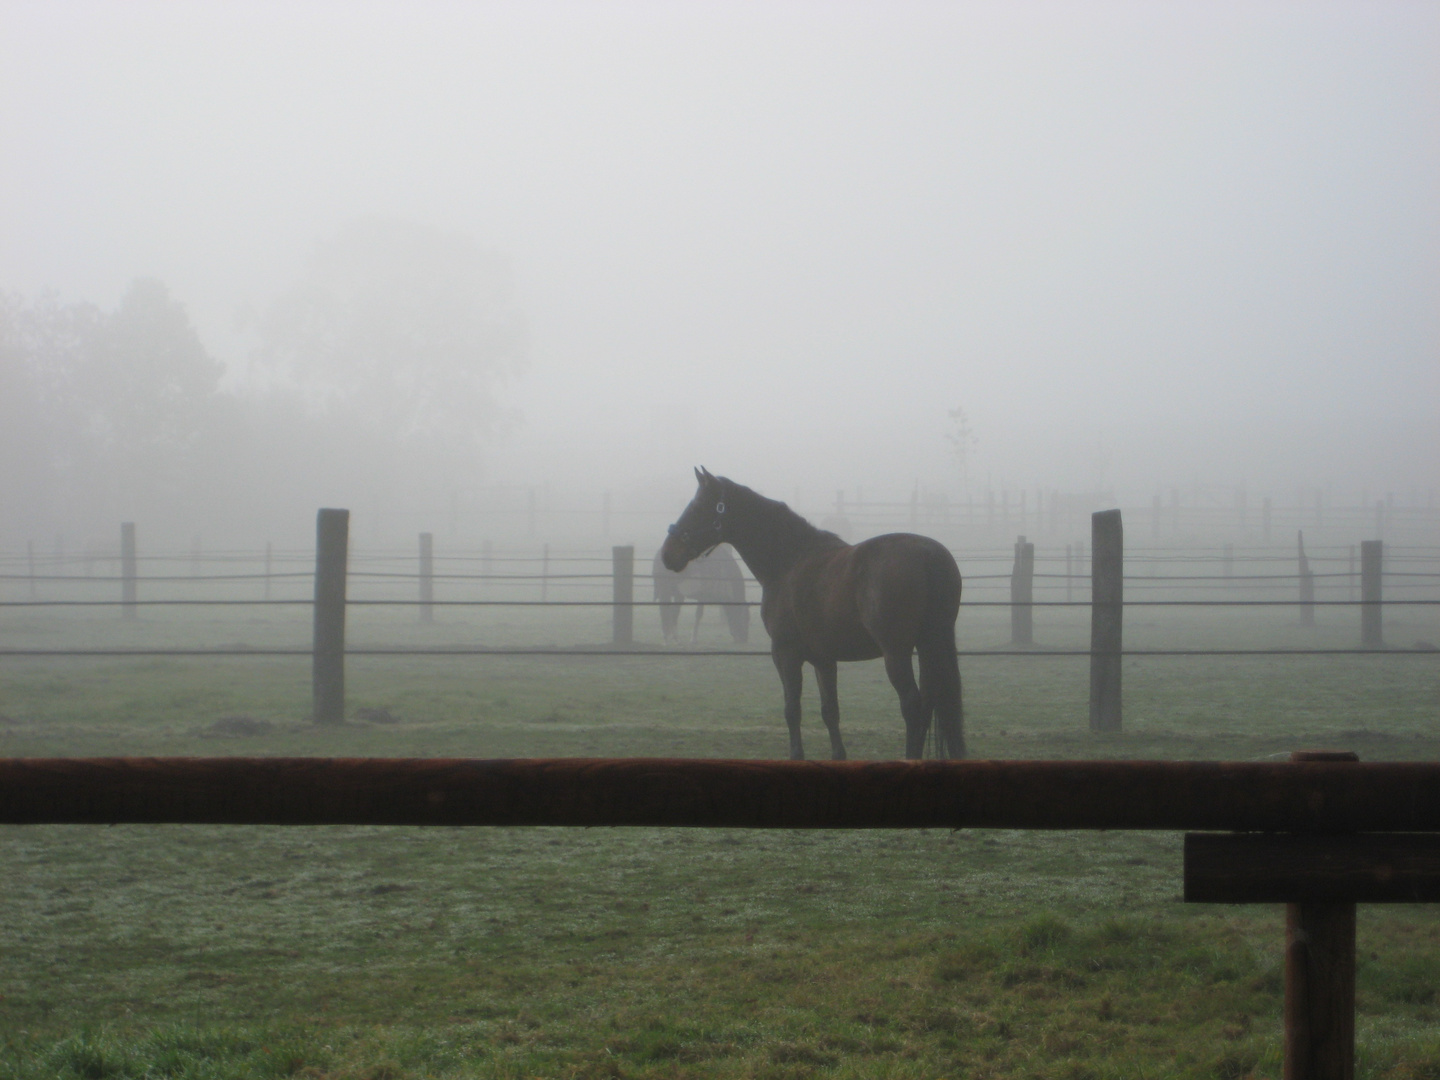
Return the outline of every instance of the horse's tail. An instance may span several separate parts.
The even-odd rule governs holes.
[[[918,680],[922,699],[933,712],[936,736],[936,753],[938,757],[960,759],[966,756],[964,737],[962,693],[955,634],[955,623],[960,602],[961,580],[958,568],[948,551],[941,547],[928,567],[928,602],[922,618],[917,647],[919,674]]]

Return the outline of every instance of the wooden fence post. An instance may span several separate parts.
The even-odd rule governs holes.
[[[613,585],[612,642],[616,644],[632,644],[634,640],[634,545],[612,547]]]
[[[1123,604],[1123,529],[1120,509],[1092,513],[1092,619],[1090,673],[1090,729],[1094,732],[1118,732],[1121,728],[1121,664]]]
[[[422,623],[432,623],[434,618],[433,605],[434,596],[433,581],[433,533],[423,532],[419,536],[419,584],[420,618]]]
[[[1311,626],[1315,625],[1314,600],[1314,575],[1310,568],[1304,548],[1303,530],[1297,533],[1298,551],[1300,612],[1301,626]]]
[[[1014,546],[1014,560],[1010,584],[1012,644],[1033,645],[1033,598],[1034,544],[1021,535]]]
[[[135,524],[131,521],[121,524],[121,567],[122,589],[122,619],[133,619],[137,617],[137,565]]]
[[[1379,647],[1383,645],[1382,613],[1382,580],[1383,540],[1361,542],[1361,603],[1362,645],[1368,647]]]
[[[1286,920],[1283,1077],[1288,1080],[1353,1080],[1355,1048],[1354,1031],[1356,904],[1352,901],[1302,901],[1287,903]],[[1293,751],[1291,761],[1359,761],[1354,752]]]
[[[320,509],[317,515],[317,526],[312,673],[314,722],[321,724],[343,724],[345,703],[344,682],[344,662],[349,511],[345,509]]]

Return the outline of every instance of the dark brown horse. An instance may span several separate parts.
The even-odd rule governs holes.
[[[922,758],[932,717],[936,720],[938,756],[965,757],[960,683],[954,629],[960,601],[961,577],[951,553],[935,540],[912,534],[889,534],[851,546],[832,533],[815,528],[789,508],[728,479],[697,468],[698,493],[671,529],[660,553],[666,567],[676,571],[722,542],[732,544],[762,587],[761,617],[771,638],[772,657],[783,683],[791,759],[804,758],[800,726],[802,665],[809,662],[815,671],[834,760],[847,757],[838,727],[837,662],[884,657],[887,674],[899,697],[906,728],[906,757]],[[919,656],[919,684],[912,669],[912,652]]]

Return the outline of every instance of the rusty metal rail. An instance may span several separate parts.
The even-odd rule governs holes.
[[[226,758],[0,759],[0,824],[74,823],[655,826],[766,828],[948,828],[1220,830],[1301,833],[1440,831],[1440,763],[1061,761],[793,762],[691,759],[524,759]]]

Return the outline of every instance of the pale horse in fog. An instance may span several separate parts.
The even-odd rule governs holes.
[[[729,545],[722,544],[708,555],[691,561],[680,573],[665,569],[658,552],[653,563],[654,599],[659,602],[662,630],[666,642],[677,642],[680,611],[686,600],[697,604],[691,643],[698,641],[698,634],[706,603],[721,605],[735,643],[742,644],[748,641],[751,608],[747,605],[744,574]]]

